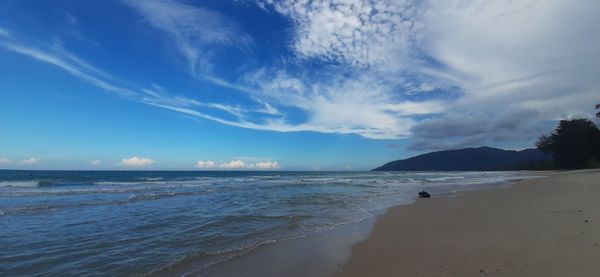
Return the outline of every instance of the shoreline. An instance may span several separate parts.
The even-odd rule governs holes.
[[[389,210],[394,208],[414,205],[417,200],[415,191],[415,198],[407,202],[393,205],[389,207],[374,211],[372,216],[357,222],[351,222],[343,224],[322,233],[300,237],[287,239],[254,247],[250,251],[221,262],[205,267],[198,267],[193,260],[178,264],[164,271],[156,272],[156,276],[282,276],[333,276],[340,273],[344,266],[351,256],[353,246],[368,239],[380,217],[384,216]],[[457,191],[450,190],[433,196],[439,199],[459,198],[465,193],[488,190],[499,190],[509,188],[520,182],[526,181],[533,177],[545,177],[553,172],[529,171],[527,175],[529,178],[477,185],[471,185]]]
[[[532,179],[515,182],[506,188],[464,191],[457,197],[448,197],[421,199],[410,205],[399,205],[391,208],[377,218],[372,231],[367,239],[353,245],[351,255],[336,276],[595,276],[600,269],[600,196],[600,170],[581,170],[560,172],[544,172],[546,178]]]

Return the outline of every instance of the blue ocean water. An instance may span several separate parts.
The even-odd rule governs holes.
[[[268,172],[136,171],[0,171],[0,276],[143,276],[157,274],[181,263],[209,266],[248,252],[256,246],[283,240],[321,233],[342,224],[360,221],[371,216],[373,212],[395,205],[413,201],[418,191],[425,189],[436,195],[446,195],[483,186],[503,186],[509,181],[535,177],[522,172]]]

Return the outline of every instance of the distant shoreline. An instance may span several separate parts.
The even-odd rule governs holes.
[[[600,269],[600,215],[600,170],[578,170],[580,171],[547,172],[548,178],[521,181],[506,189],[494,189],[463,192],[461,197],[422,199],[411,205],[401,205],[392,208],[378,218],[369,238],[353,246],[351,257],[343,267],[339,276],[553,276],[595,276]]]

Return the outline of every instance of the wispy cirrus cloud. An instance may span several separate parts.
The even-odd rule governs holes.
[[[46,51],[38,49],[34,47],[25,45],[17,41],[6,40],[4,41],[0,41],[0,46],[7,50],[30,57],[39,61],[47,63],[56,66],[77,77],[95,86],[111,92],[119,93],[124,96],[132,96],[137,94],[129,89],[114,85],[98,77],[99,71],[88,64],[82,61],[74,56],[63,51],[55,51],[55,53],[50,53]]]
[[[181,56],[185,58],[190,72],[195,75],[211,68],[209,47],[217,45],[243,48],[247,48],[252,42],[251,37],[244,33],[239,26],[230,19],[217,12],[204,8],[190,5],[176,1],[160,0],[124,0],[123,2],[136,10],[145,20],[149,25],[166,33],[176,46]]]
[[[71,53],[59,47],[50,47],[43,49],[31,46],[11,37],[0,41],[0,46],[6,50],[27,56],[38,61],[53,65],[76,77],[81,79],[98,88],[115,93],[130,100],[170,110],[227,125],[245,128],[259,128],[254,124],[242,120],[248,114],[257,114],[278,115],[278,111],[267,103],[260,103],[255,107],[247,108],[237,107],[219,103],[202,102],[194,99],[176,96],[155,85],[150,88],[138,87],[129,88],[115,83],[120,81],[116,78],[92,65]],[[232,120],[209,115],[210,110],[218,110],[225,111],[233,115]],[[202,112],[197,108],[203,108],[207,112]]]
[[[1,28],[0,29],[0,36],[6,37],[10,37],[11,35],[11,34],[8,30]]]

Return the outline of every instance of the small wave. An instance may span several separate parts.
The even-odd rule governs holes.
[[[128,197],[128,201],[136,201],[151,200],[155,200],[163,198],[181,196],[196,195],[200,195],[209,194],[215,191],[213,190],[208,190],[206,191],[195,191],[173,192],[156,193],[144,194],[132,194]]]
[[[323,182],[334,181],[337,179],[335,178],[302,178],[301,181],[304,182]]]
[[[284,199],[280,202],[283,204],[295,206],[312,205],[332,206],[339,207],[343,207],[348,204],[347,199],[342,196],[329,195],[325,194],[308,194],[304,195],[299,195]]]
[[[159,181],[165,179],[161,177],[139,177],[141,178],[137,178],[137,180],[148,181]]]
[[[137,181],[108,181],[94,182],[93,184],[97,185],[106,186],[120,186],[131,185],[150,184],[164,184],[167,182],[161,181],[155,181],[139,180]]]
[[[0,181],[0,187],[37,187],[40,182],[39,181],[35,181],[31,180],[29,181]]]
[[[128,200],[132,201],[147,200],[154,200],[166,197],[173,197],[177,195],[176,193],[172,192],[168,193],[164,193],[148,194],[133,194],[128,197]]]
[[[276,180],[281,178],[281,176],[279,175],[265,175],[267,176],[261,175],[257,175],[259,176],[250,176],[250,178],[252,178],[262,180]]]
[[[79,186],[87,186],[94,185],[94,183],[76,182],[66,182],[55,180],[46,181],[44,180],[45,181],[40,181],[37,186],[40,187],[60,187]]]
[[[440,177],[430,178],[424,178],[429,182],[440,182],[454,180],[464,179],[466,177],[462,176],[448,176],[444,177]]]
[[[280,221],[280,220],[293,222],[311,218],[311,216],[307,214],[298,214],[278,215],[256,214],[251,214],[249,215],[231,215],[223,217],[222,222],[220,223],[227,222],[235,222],[258,221],[265,222],[272,221]]]
[[[55,210],[59,207],[52,205],[39,205],[35,206],[27,206],[17,207],[5,208],[0,215],[12,214],[31,213],[35,213],[51,211]]]

